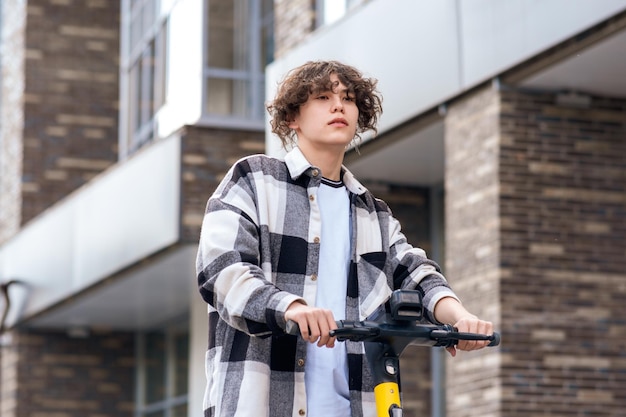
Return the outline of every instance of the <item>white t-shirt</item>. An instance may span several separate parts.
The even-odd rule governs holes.
[[[350,257],[350,207],[348,193],[343,183],[323,179],[318,191],[317,201],[321,211],[322,225],[316,300],[315,306],[332,310],[335,320],[345,319],[347,288],[347,280]],[[305,366],[305,382],[307,398],[308,417],[349,417],[351,413],[349,397],[347,354],[344,342],[336,342],[334,348],[318,347],[316,343],[307,346],[307,360]]]

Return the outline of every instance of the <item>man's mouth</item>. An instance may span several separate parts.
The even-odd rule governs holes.
[[[329,125],[342,124],[340,125],[348,126],[348,123],[346,119],[342,118],[335,118],[328,123]]]

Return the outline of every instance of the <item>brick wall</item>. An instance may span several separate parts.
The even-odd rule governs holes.
[[[264,132],[215,129],[188,126],[181,131],[181,165],[182,188],[181,197],[181,220],[182,224],[181,241],[189,243],[197,243],[199,239],[201,226],[207,201],[232,164],[242,157],[253,154],[263,153],[265,148]]]
[[[24,105],[23,157],[21,193],[22,203],[22,225],[117,161],[119,41],[119,1],[95,0],[29,0],[27,4],[24,74],[25,86],[23,97]]]
[[[274,27],[275,57],[278,58],[294,47],[300,44],[315,28],[315,0],[274,0],[274,10],[275,22]]]
[[[623,356],[626,346],[623,302],[626,298],[626,120],[626,100],[594,97],[590,109],[580,109],[557,106],[555,94],[533,94],[517,91],[484,89],[452,104],[446,119],[446,232],[447,274],[470,311],[493,321],[503,334],[502,348],[462,354],[460,358],[448,360],[448,412],[456,416],[496,416],[521,417],[594,415],[599,417],[623,415],[626,403],[623,391],[626,366]]]
[[[626,380],[624,303],[626,299],[626,115],[626,100],[593,97],[591,109],[579,109],[556,106],[554,95],[502,91],[501,198],[502,246],[502,316],[507,353],[503,362],[503,415],[515,417],[592,415],[602,417],[623,415],[626,408]]]
[[[499,150],[499,118],[500,106],[497,91],[485,89],[450,106],[445,122],[445,189],[446,197],[445,214],[446,276],[468,310],[482,318],[493,321],[499,329],[499,311],[499,266],[500,238],[498,166]],[[477,352],[461,352],[454,358],[448,357],[446,369],[448,415],[482,417],[498,415],[500,382],[498,378],[500,357],[497,349],[487,349]]]
[[[1,347],[2,378],[0,385],[0,414],[4,417],[129,417],[133,416],[134,382],[134,336],[130,333],[104,333],[94,334],[84,339],[69,338],[65,333],[22,331],[13,333],[11,345]]]

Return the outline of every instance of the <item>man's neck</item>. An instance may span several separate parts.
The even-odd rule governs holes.
[[[310,163],[321,170],[323,176],[331,180],[337,181],[340,180],[341,168],[343,162],[345,149],[341,148],[336,149],[327,147],[321,148],[303,147],[299,146],[303,154]]]

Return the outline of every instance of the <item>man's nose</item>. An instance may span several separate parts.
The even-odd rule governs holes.
[[[335,97],[333,100],[332,104],[333,106],[332,111],[335,112],[340,111],[338,112],[343,112],[343,103],[341,97]]]

